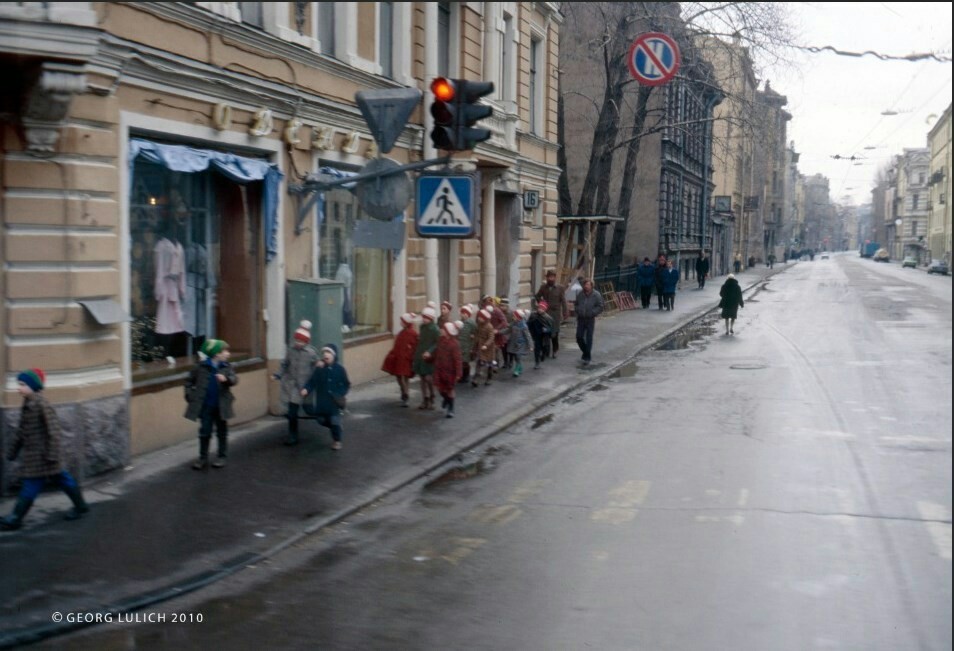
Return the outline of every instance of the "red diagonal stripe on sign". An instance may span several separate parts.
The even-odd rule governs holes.
[[[639,45],[643,50],[646,55],[659,70],[664,74],[669,73],[671,69],[666,67],[656,56],[651,47],[648,47],[648,41],[642,41]]]

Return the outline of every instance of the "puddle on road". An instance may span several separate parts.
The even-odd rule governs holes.
[[[615,379],[632,377],[636,375],[638,368],[637,364],[634,362],[629,362],[619,367],[608,376],[609,379]]]
[[[553,413],[549,413],[534,419],[530,430],[534,430],[540,427],[553,421],[554,415]]]
[[[708,320],[701,323],[692,325],[675,333],[656,346],[654,350],[666,351],[681,350],[689,348],[691,343],[695,341],[701,341],[702,339],[715,333],[716,329],[711,325],[714,321]]]
[[[608,389],[609,387],[605,385],[601,384],[597,384],[587,389],[589,391],[603,391]]]
[[[513,451],[508,446],[492,445],[480,453],[467,453],[458,458],[456,465],[447,470],[439,476],[425,484],[425,489],[432,489],[451,482],[470,479],[494,470],[498,464],[497,456],[509,454]]]
[[[578,404],[584,400],[583,396],[577,395],[572,395],[563,399],[561,402],[565,404]]]

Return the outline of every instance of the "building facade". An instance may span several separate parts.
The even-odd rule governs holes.
[[[2,164],[3,250],[0,366],[5,374],[3,436],[17,419],[16,372],[35,365],[47,371],[49,396],[66,426],[70,466],[83,476],[123,465],[130,456],[194,437],[194,424],[183,419],[182,382],[205,338],[228,340],[238,374],[236,423],[281,411],[276,383],[270,381],[296,323],[289,320],[292,287],[306,286],[335,299],[330,308],[313,299],[317,330],[339,340],[353,382],[375,379],[401,313],[447,298],[457,306],[491,292],[524,304],[556,256],[556,73],[561,15],[553,3],[144,2],[140,3],[8,3],[0,7],[0,55],[5,85]],[[494,81],[492,139],[453,159],[453,167],[480,172],[480,237],[438,241],[415,236],[412,207],[380,229],[344,188],[322,192],[314,210],[299,214],[304,198],[288,192],[310,174],[351,176],[379,152],[353,98],[358,90],[413,87],[425,90],[436,75]],[[388,156],[401,163],[435,157],[428,136],[427,92]],[[540,198],[525,210],[525,192]]]
[[[897,204],[896,222],[896,250],[893,256],[900,258],[910,256],[916,258],[919,264],[927,264],[929,260],[929,251],[926,240],[928,231],[929,205],[929,190],[928,181],[930,165],[930,150],[926,148],[905,148],[899,160],[895,200]]]
[[[930,207],[928,235],[929,258],[946,260],[950,265],[951,261],[951,249],[952,221],[950,206],[952,158],[952,111],[950,104],[928,134],[928,147],[930,151],[929,188],[929,203]]]

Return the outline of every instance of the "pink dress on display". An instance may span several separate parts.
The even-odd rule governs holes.
[[[159,334],[174,334],[185,330],[182,303],[186,290],[185,261],[184,249],[178,242],[174,243],[166,238],[162,238],[154,248],[156,264],[155,297],[157,302],[156,323],[155,332]]]

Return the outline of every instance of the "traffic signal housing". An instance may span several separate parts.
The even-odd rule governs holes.
[[[463,151],[472,150],[477,144],[490,138],[491,130],[475,126],[478,121],[492,115],[492,107],[477,104],[479,99],[493,92],[495,85],[491,82],[462,80],[439,77],[432,81],[431,90],[434,97],[431,107],[431,113],[434,119],[434,127],[431,132],[431,139],[435,148],[448,151]]]

